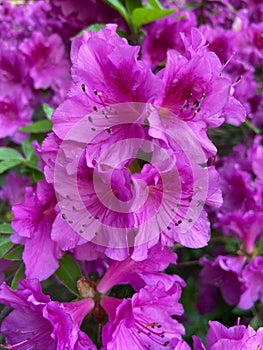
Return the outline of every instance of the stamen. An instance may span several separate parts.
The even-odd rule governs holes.
[[[228,57],[230,58],[226,60],[223,66],[222,71],[223,71],[233,58],[235,56],[236,52],[234,51],[233,51],[230,57]]]
[[[167,339],[164,343],[163,341],[163,338],[165,338],[165,333],[168,331],[164,330],[160,331],[155,330],[155,327],[159,329],[162,328],[162,325],[161,325],[156,322],[150,323],[145,325],[139,321],[137,319],[135,322],[135,327],[137,328],[136,333],[137,335],[143,334],[147,336],[153,341],[157,344],[164,347],[169,346],[167,345],[171,342],[168,340]]]

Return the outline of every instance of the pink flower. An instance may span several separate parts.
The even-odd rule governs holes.
[[[146,62],[153,68],[166,60],[167,51],[170,49],[174,49],[181,53],[185,52],[184,51],[184,45],[181,39],[180,33],[190,36],[192,27],[196,26],[196,21],[195,17],[193,13],[189,11],[176,11],[176,13],[166,18],[155,21],[145,26],[146,34],[143,41],[142,46],[142,59]]]
[[[87,32],[83,33],[82,37],[74,40],[72,46],[71,57],[73,65],[72,70],[72,74],[74,82],[83,87],[88,98],[92,102],[94,106],[102,106],[125,102],[151,102],[160,89],[160,81],[143,62],[138,60],[138,56],[140,48],[137,46],[130,46],[125,39],[121,39],[116,32],[117,26],[108,23],[99,33]]]
[[[97,287],[97,290],[101,293],[105,293],[115,285],[122,284],[129,284],[137,291],[145,285],[155,285],[159,280],[165,285],[166,290],[171,288],[176,281],[185,286],[184,282],[178,275],[169,275],[160,273],[169,266],[170,263],[176,263],[177,257],[175,253],[171,253],[170,249],[166,247],[162,248],[158,244],[152,248],[149,251],[147,259],[140,261],[135,261],[129,257],[122,261],[111,261],[109,267]]]
[[[241,294],[243,290],[243,285],[240,278],[246,258],[242,257],[218,256],[214,261],[210,261],[203,257],[200,262],[204,266],[200,274],[199,280],[200,286],[200,293],[198,305],[200,312],[204,314],[211,311],[216,306],[217,298],[216,288],[219,288],[225,301],[230,305],[237,305],[240,299]]]
[[[222,110],[228,101],[231,83],[228,79],[220,76],[222,68],[219,60],[215,54],[208,52],[193,55],[190,59],[180,56],[173,50],[169,50],[167,56],[167,65],[163,72],[164,91],[162,100],[160,102],[162,107],[166,108],[185,121],[193,121],[198,122],[202,121],[208,126],[213,127],[217,127],[224,122],[221,116]]]
[[[224,234],[228,235],[233,234],[242,240],[245,249],[248,253],[252,253],[257,240],[262,236],[263,232],[262,228],[263,220],[262,207],[263,209],[262,192],[263,185],[262,180],[262,156],[263,148],[260,143],[261,137],[256,137],[250,147],[246,148],[241,145],[235,147],[233,153],[220,159],[218,163],[218,171],[220,175],[220,183],[223,194],[224,201],[222,206],[217,212],[217,220],[214,226]]]
[[[21,89],[17,90],[14,90],[12,95],[11,93],[7,94],[3,91],[1,91],[0,96],[0,138],[9,137],[14,141],[20,143],[27,137],[26,134],[19,133],[18,129],[31,123],[31,120],[33,111],[31,107],[28,103],[28,101],[21,92],[20,96]],[[21,98],[16,98],[17,93]]]
[[[263,300],[263,294],[262,290],[263,284],[263,269],[262,271],[263,263],[263,256],[258,256],[249,261],[249,262],[245,267],[242,272],[240,279],[243,285],[243,291],[241,295],[240,300],[237,306],[242,309],[250,309],[258,299],[262,304]]]
[[[69,80],[69,63],[66,58],[64,46],[62,40],[59,35],[55,34],[46,37],[40,32],[35,31],[30,39],[25,39],[20,45],[20,49],[26,56],[30,69],[29,68],[30,75],[34,82],[34,87],[37,89],[46,89],[50,87],[54,87],[62,81]]]
[[[143,349],[150,348],[154,350],[159,350],[163,348],[170,349],[175,349],[173,343],[173,339],[181,341],[181,337],[184,333],[184,327],[175,320],[170,317],[173,315],[181,315],[183,312],[183,308],[178,302],[180,295],[180,287],[176,284],[168,291],[165,290],[165,286],[162,282],[158,282],[156,286],[147,286],[134,295],[131,299],[124,299],[123,301],[108,297],[105,297],[101,302],[102,306],[108,314],[109,318],[108,323],[104,326],[102,337],[104,350],[126,349],[128,345],[130,348]]]
[[[18,288],[15,292],[4,282],[0,288],[0,302],[9,306],[14,309],[4,320],[1,327],[1,332],[5,335],[7,344],[13,349],[27,350],[36,347],[40,350],[65,350],[66,348],[70,350],[96,350],[96,348],[87,335],[79,329],[86,314],[90,312],[94,306],[94,302],[88,298],[76,302],[60,303],[55,301],[51,301],[49,296],[43,294],[41,290],[41,286],[38,280],[20,280]]]
[[[206,337],[206,349],[203,345],[201,341],[198,337],[194,337],[194,350],[218,350],[222,349],[227,350],[243,350],[260,349],[263,341],[263,329],[262,327],[255,331],[252,327],[248,326],[247,329],[244,325],[239,325],[228,328],[216,321],[209,321],[210,328]]]
[[[25,187],[29,185],[29,179],[24,177],[22,177],[16,173],[11,173],[7,175],[5,184],[2,188],[0,192],[0,198],[8,202],[10,206],[23,202],[25,194]]]
[[[25,273],[28,278],[37,278],[41,280],[44,280],[54,273],[58,267],[58,260],[62,254],[56,242],[51,239],[51,231],[53,222],[56,216],[55,209],[56,200],[54,191],[51,185],[47,184],[45,180],[41,180],[37,184],[36,190],[30,187],[26,188],[25,200],[21,203],[13,206],[12,210],[14,214],[14,219],[12,222],[12,226],[15,232],[15,234],[10,238],[16,243],[20,243],[24,244],[23,260],[26,267]]]

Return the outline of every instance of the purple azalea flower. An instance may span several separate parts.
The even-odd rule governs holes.
[[[36,347],[40,350],[82,350],[87,349],[92,350],[96,350],[96,348],[87,335],[80,330],[81,323],[86,315],[91,311],[94,306],[93,300],[88,298],[76,302],[60,303],[55,301],[51,301],[50,297],[42,293],[40,284],[38,280],[20,280],[18,288],[15,292],[4,282],[0,288],[0,302],[9,306],[14,309],[4,320],[1,327],[1,333],[5,335],[7,344],[13,349],[28,350]]]
[[[231,28],[232,24],[234,20],[234,15],[235,11],[232,4],[232,1],[224,0],[219,4],[213,1],[209,0],[204,8],[201,5],[201,0],[198,0],[199,5],[193,10],[197,18],[199,23],[204,24],[202,23],[207,23],[214,27],[221,26],[227,29]],[[187,3],[191,1],[187,1]]]
[[[176,13],[166,18],[155,21],[145,26],[146,34],[143,41],[142,46],[142,60],[146,62],[153,68],[164,61],[165,61],[168,48],[169,49],[175,49],[181,53],[184,53],[184,45],[180,35],[182,32],[189,37],[191,34],[191,28],[196,26],[196,21],[195,17],[193,13],[188,11],[177,11]]]
[[[34,109],[44,102],[48,102],[54,108],[65,99],[66,94],[70,87],[71,81],[69,73],[69,60],[65,50],[69,42],[69,35],[65,35],[66,30],[63,32],[63,25],[58,18],[55,18],[50,5],[44,1],[38,1],[33,3],[29,3],[17,6],[1,6],[0,11],[0,44],[1,48],[0,63],[0,69],[4,71],[0,83],[0,88],[3,85],[13,86],[17,83],[20,90],[16,91],[16,95],[22,96],[26,96],[27,104],[32,106]],[[48,95],[41,92],[34,89],[48,89]],[[63,36],[65,43],[61,40]]]
[[[104,256],[105,251],[105,247],[98,245],[88,241],[76,232],[68,223],[66,219],[66,216],[59,212],[56,217],[52,226],[51,238],[58,246],[62,251],[70,251],[77,260],[86,261],[92,261],[100,258]]]
[[[261,144],[262,138],[262,136],[256,136],[254,140],[252,146],[248,150],[247,155],[248,153],[248,160],[251,165],[252,170],[260,184],[263,180],[263,148]]]
[[[263,263],[263,257],[257,256],[248,262],[248,263],[243,270],[240,279],[243,285],[243,291],[239,302],[238,307],[242,309],[249,309],[253,306],[256,301],[260,300],[261,304],[263,301],[263,294],[262,290],[263,284],[263,269],[262,271]]]
[[[32,98],[32,91],[30,82],[30,78],[28,76],[28,68],[23,54],[18,51],[10,50],[6,42],[0,40],[0,48],[1,52],[0,57],[0,69],[1,73],[0,84],[0,89],[3,91],[11,91],[12,88],[13,93],[17,93],[29,102],[30,98]]]
[[[0,93],[0,138],[9,137],[15,142],[20,143],[26,139],[27,135],[19,132],[18,129],[31,123],[32,113],[33,111],[31,107],[28,103],[28,100],[24,98],[22,93],[20,94],[20,91],[16,90],[14,94],[5,94],[3,90]],[[16,94],[18,94],[21,96],[21,100],[16,98]]]
[[[158,242],[161,232],[161,240],[163,245],[173,245],[175,240],[187,246],[198,247],[205,245],[209,238],[209,225],[204,212],[198,213],[188,210],[191,202],[196,207],[200,197],[199,189],[198,183],[203,180],[201,173],[207,171],[198,165],[196,179],[193,178],[191,165],[186,166],[187,158],[182,156],[176,160],[173,154],[166,156],[164,151],[161,152],[157,143],[151,142],[151,156],[153,165],[145,164],[138,173],[133,172],[131,160],[136,159],[139,148],[147,149],[147,131],[135,125],[120,127],[116,126],[112,128],[112,139],[102,133],[98,143],[95,139],[85,160],[81,147],[75,142],[64,143],[60,159],[56,166],[57,171],[55,187],[60,196],[59,205],[67,221],[77,233],[81,233],[85,239],[106,247],[105,254],[113,259],[123,260],[131,253],[128,248],[127,237],[133,242],[134,238],[133,233],[134,229],[138,229],[138,234],[135,239],[132,257],[136,260],[144,260],[147,256],[147,250]],[[211,173],[207,204],[214,205],[220,201],[216,187],[212,185],[217,178]],[[127,141],[123,139],[123,146],[112,152],[110,145],[115,146],[116,141],[122,142],[122,132],[126,129],[132,137]],[[66,230],[61,230],[58,224],[54,239],[63,243]],[[96,166],[97,158],[101,158],[97,168],[93,169],[86,165],[87,158],[90,166]],[[112,188],[116,197],[122,202],[113,203]],[[175,182],[180,173],[182,186]],[[163,186],[165,186],[165,199],[162,199]],[[127,202],[127,210],[122,211],[125,202]],[[147,228],[149,220],[151,227],[150,232]],[[81,156],[76,164],[77,154]],[[79,209],[74,211],[70,208],[74,207]],[[95,152],[91,149],[96,144]],[[74,179],[77,172],[77,183]],[[104,185],[110,183],[110,188]],[[161,204],[163,205],[163,209],[159,210]],[[56,224],[62,221],[57,219]],[[157,215],[156,220],[151,219]],[[96,180],[94,184],[94,176],[96,176]],[[70,249],[75,248],[71,244]],[[129,154],[132,149],[133,155]],[[155,167],[159,169],[159,174]]]
[[[164,85],[164,92],[161,100],[156,103],[172,112],[180,118],[186,121],[203,122],[208,126],[213,127],[217,127],[224,121],[221,116],[223,107],[226,105],[229,97],[231,83],[229,79],[221,77],[222,66],[218,58],[214,53],[206,51],[202,43],[203,39],[200,32],[192,31],[192,45],[189,46],[186,53],[187,57],[181,56],[174,50],[169,50],[167,54],[167,63],[165,69],[161,72]]]
[[[181,336],[184,334],[184,327],[177,321],[171,318],[172,315],[181,315],[183,312],[183,308],[178,302],[181,292],[180,287],[176,284],[167,292],[163,283],[159,281],[156,286],[147,286],[143,288],[130,299],[119,300],[109,297],[102,298],[101,305],[109,315],[109,321],[103,328],[102,338],[104,350],[126,349],[128,344],[130,348],[159,350],[163,348],[171,349],[175,349],[173,343],[173,339],[182,340]]]
[[[63,25],[59,20],[55,19],[51,12],[52,11],[51,7],[47,2],[40,0],[41,1],[14,6],[8,1],[4,1],[4,5],[0,9],[0,17],[1,21],[0,26],[0,38],[9,43],[9,47],[15,50],[24,39],[30,37],[33,32],[40,30],[48,36],[52,32],[61,32]]]
[[[263,58],[263,42],[262,37],[263,27],[262,23],[252,23],[248,26],[250,27],[247,29],[248,36],[246,44],[247,44],[246,47],[243,43],[243,52],[246,57],[247,55],[247,58],[251,65],[256,66],[260,66]]]
[[[13,206],[12,210],[14,214],[14,219],[12,222],[12,226],[15,232],[15,234],[11,236],[11,240],[15,242],[24,244],[23,260],[26,267],[25,273],[28,278],[37,278],[41,280],[44,280],[50,276],[58,267],[58,259],[61,257],[62,253],[57,244],[51,238],[52,225],[57,213],[54,210],[56,203],[56,197],[52,186],[47,184],[45,180],[42,180],[37,183],[37,187],[34,191],[30,186],[26,188],[25,200],[21,203]]]
[[[235,46],[235,40],[238,33],[232,30],[227,30],[219,26],[215,28],[207,24],[206,25],[202,25],[199,29],[202,33],[206,39],[209,44],[208,47],[209,50],[216,53],[220,60],[223,65],[232,57]],[[235,55],[230,61],[229,64],[231,64],[233,59],[235,59]],[[228,68],[228,66],[225,67]]]
[[[97,290],[101,293],[105,293],[115,285],[120,284],[129,284],[137,291],[147,284],[148,285],[155,285],[157,281],[161,281],[165,286],[166,290],[171,288],[176,281],[185,286],[184,282],[178,275],[170,275],[159,273],[167,268],[170,263],[176,264],[177,258],[176,254],[171,252],[169,248],[161,248],[159,244],[151,248],[149,251],[147,259],[140,261],[135,261],[129,257],[122,261],[111,261],[109,267],[97,286]]]
[[[233,234],[241,239],[247,252],[252,253],[256,242],[263,232],[262,230],[263,218],[262,210],[263,206],[262,197],[262,177],[261,173],[262,163],[261,161],[262,157],[261,153],[263,148],[260,144],[261,138],[257,137],[254,141],[250,148],[247,149],[243,146],[237,146],[234,150],[233,154],[222,158],[218,163],[218,171],[220,175],[220,183],[224,200],[222,207],[217,212],[217,222],[213,225],[225,235]]]
[[[240,212],[234,213],[230,213],[224,217],[222,214],[217,217],[220,219],[220,226],[223,225],[227,228],[227,232],[230,232],[242,240],[245,249],[248,253],[252,253],[254,249],[254,246],[259,237],[263,235],[263,227],[262,229],[263,221],[263,213],[256,210],[256,212],[252,209],[244,213]]]
[[[79,122],[87,115],[93,111],[91,102],[87,97],[80,87],[73,86],[64,102],[60,104],[54,112],[52,116],[53,126],[53,131],[57,137],[63,140],[74,126]]]
[[[246,114],[249,114],[252,119],[253,116],[249,99],[255,95],[257,90],[257,83],[254,78],[255,68],[245,60],[240,49],[240,45],[239,41],[244,41],[244,35],[237,30],[226,30],[220,27],[212,28],[207,25],[200,28],[209,43],[208,49],[216,53],[220,59],[223,65],[223,75],[229,77],[232,82],[231,96],[227,104],[224,108],[225,120],[229,123],[237,126],[244,122]]]
[[[243,290],[243,285],[240,278],[246,258],[242,257],[218,256],[214,261],[210,261],[203,257],[200,261],[203,266],[204,266],[199,276],[200,288],[200,292],[198,304],[198,307],[201,313],[206,313],[211,311],[216,305],[217,299],[216,288],[219,288],[225,301],[230,305],[237,305],[240,299],[241,294]]]
[[[218,349],[231,350],[233,349],[238,350],[247,350],[256,349],[260,350],[262,345],[263,339],[263,327],[259,328],[256,332],[251,326],[246,327],[242,325],[239,325],[228,328],[216,321],[209,321],[210,328],[207,334],[206,339],[206,349],[199,338],[194,336],[194,350],[220,350]]]
[[[74,39],[72,46],[71,57],[73,65],[72,70],[72,75],[74,82],[83,87],[88,98],[94,106],[101,106],[110,105],[123,102],[152,102],[154,97],[160,90],[160,81],[143,62],[137,59],[139,53],[140,47],[136,46],[130,46],[125,39],[121,39],[116,32],[117,26],[109,23],[99,33],[89,32],[83,33],[82,37]],[[96,70],[96,75],[93,74]]]
[[[5,184],[2,188],[0,192],[0,198],[5,201],[7,201],[10,205],[11,206],[19,203],[23,201],[24,200],[25,192],[25,187],[29,185],[29,179],[24,177],[21,177],[19,174],[15,173],[11,173],[7,175]]]
[[[121,17],[118,12],[106,4],[101,0],[84,2],[80,0],[51,0],[50,3],[53,12],[61,21],[63,23],[64,29],[70,30],[72,36],[76,34],[80,30],[86,27],[95,23],[117,23],[125,28],[125,26]]]
[[[208,157],[203,153],[202,146],[209,155],[214,155],[216,150],[205,133],[208,126],[216,126],[223,122],[222,113],[230,100],[230,79],[221,77],[222,66],[216,55],[206,50],[204,37],[197,30],[193,30],[191,43],[185,36],[181,35],[185,46],[185,57],[169,50],[167,68],[155,77],[145,65],[137,59],[138,48],[129,46],[127,42],[116,34],[116,26],[108,25],[97,33],[84,31],[83,35],[72,42],[71,58],[73,63],[72,73],[75,84],[66,100],[53,114],[54,132],[61,141],[50,135],[47,141],[48,144],[50,140],[54,153],[46,154],[50,157],[48,166],[44,169],[48,171],[48,181],[53,183],[60,196],[59,206],[68,223],[74,224],[73,229],[87,240],[106,246],[105,254],[112,259],[125,260],[130,253],[135,260],[144,260],[147,257],[147,250],[158,242],[160,238],[163,245],[173,245],[175,241],[189,247],[200,247],[206,245],[209,240],[210,228],[206,213],[201,209],[196,215],[189,209],[191,201],[196,209],[202,204],[219,206],[221,202],[220,192],[218,191],[216,173],[213,167],[207,168]],[[171,136],[165,136],[163,130],[171,132],[172,135],[177,134],[179,128],[189,128],[191,141],[193,137],[197,147],[193,147],[195,164],[189,164],[189,157],[185,156]],[[114,103],[127,102],[155,103],[158,105],[148,118],[150,128],[144,124],[146,117],[145,110],[123,110],[117,105],[115,112],[125,112],[125,121],[107,107]],[[56,219],[56,229],[52,237],[63,245],[63,250],[83,246],[76,237],[71,240],[70,244],[64,243],[63,235],[67,230],[60,230],[61,218]],[[141,151],[150,153],[158,169],[161,169],[161,175],[149,164],[145,164],[135,171],[133,161]],[[153,225],[151,219],[157,213],[162,201],[163,177],[166,179],[169,202]],[[133,144],[133,155],[123,161],[125,155],[128,157],[132,146],[126,142],[126,134],[141,140]],[[123,212],[124,203],[113,209],[114,198],[111,196],[113,192],[115,197],[129,206],[130,211]],[[48,168],[51,162],[58,172],[55,183],[52,179],[53,174]],[[205,177],[204,172],[208,174],[207,192],[201,183]],[[160,154],[158,147],[164,149],[169,154],[169,159]],[[88,134],[92,139],[84,150],[80,141],[87,142]],[[100,125],[110,120],[109,127],[99,131]],[[113,146],[123,140],[123,146],[113,152]],[[56,148],[61,159],[54,163]],[[170,84],[176,88],[176,94],[170,94]],[[182,189],[176,181],[180,174]],[[165,86],[163,93],[157,98],[157,93]],[[141,224],[150,221],[151,228]],[[94,173],[99,182],[94,186]],[[105,189],[106,183],[110,183],[110,191]],[[132,252],[128,248],[130,244],[136,248]],[[149,197],[142,207],[142,198]],[[83,208],[75,211],[75,215],[70,208]],[[198,174],[191,174],[194,166]],[[122,229],[124,234],[118,235],[118,229]],[[76,175],[78,184],[72,184]],[[113,230],[105,229],[114,227],[114,235],[110,235]],[[182,86],[190,79],[189,86]],[[135,238],[130,236],[139,230]],[[146,146],[148,140],[153,146]],[[176,170],[171,167],[171,159]],[[176,112],[178,119],[171,114]],[[196,149],[199,147],[202,158]],[[98,220],[101,225],[99,227],[95,221]],[[192,147],[194,142],[185,146]],[[160,231],[155,235],[156,227]],[[85,160],[82,151],[86,153]],[[79,193],[81,197],[81,203],[79,201]],[[140,249],[138,247],[148,243]],[[94,77],[94,68],[97,73]],[[175,202],[178,199],[182,204]],[[218,101],[215,105],[214,98]],[[116,164],[116,170],[112,164]]]
[[[21,51],[25,54],[29,67],[29,73],[34,82],[34,87],[37,89],[46,89],[50,87],[55,87],[63,81],[69,80],[69,63],[66,57],[64,46],[62,40],[58,34],[52,34],[46,38],[41,32],[33,32],[31,39],[25,39],[19,46]]]

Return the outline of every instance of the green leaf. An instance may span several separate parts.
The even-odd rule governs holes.
[[[0,160],[18,160],[22,161],[23,159],[22,155],[16,150],[12,148],[4,147],[0,147]]]
[[[89,26],[82,30],[72,38],[70,39],[73,40],[74,38],[74,37],[78,37],[82,36],[83,32],[86,31],[99,32],[103,27],[104,29],[105,25],[106,24],[97,23],[93,24]]]
[[[10,249],[14,244],[10,241],[9,236],[7,235],[0,234],[0,258],[2,258]]]
[[[9,234],[13,233],[13,228],[12,230],[11,224],[7,223],[4,223],[0,224],[0,233],[5,234]]]
[[[142,3],[141,0],[126,0],[125,3],[126,7],[131,14],[135,8],[139,8],[142,7]]]
[[[153,8],[158,9],[162,9],[162,7],[158,0],[148,0],[148,1]]]
[[[35,183],[36,183],[41,180],[44,179],[44,174],[40,171],[32,170],[32,171],[31,175],[34,182]]]
[[[10,260],[14,261],[18,260],[22,260],[22,255],[24,248],[24,246],[22,245],[14,245],[14,246],[8,253],[4,255],[4,257],[6,260]]]
[[[50,121],[51,119],[51,117],[54,111],[55,110],[46,104],[43,104],[42,107],[45,114]]]
[[[48,132],[52,130],[52,123],[50,120],[46,119],[47,120],[43,120],[37,121],[32,124],[19,129],[19,131],[24,132],[39,133],[43,133]]]
[[[0,174],[1,174],[7,170],[20,164],[21,162],[21,160],[11,160],[7,161],[8,160],[0,162]]]
[[[261,326],[262,322],[258,317],[259,316],[255,316],[251,319],[250,324],[250,326],[255,330],[256,330]],[[257,349],[256,347],[255,349]]]
[[[85,30],[89,31],[98,32],[105,27],[105,24],[104,24],[97,23],[93,24],[87,27]]]
[[[157,9],[141,8],[136,8],[132,13],[132,20],[136,28],[138,29],[143,25],[168,16],[172,14],[176,11],[176,9],[166,10]]]
[[[77,264],[73,258],[67,255],[64,255],[60,261],[60,265],[57,271],[56,270],[56,275],[63,284],[74,294],[78,296],[79,296],[78,290],[77,287],[77,281],[82,278],[81,273]]]
[[[31,142],[33,141],[27,140],[22,143],[22,149],[26,157],[27,158],[31,158],[35,151],[33,147],[31,146]]]
[[[18,286],[18,283],[20,279],[25,279],[25,275],[24,270],[25,272],[25,268],[24,264],[21,264],[17,270],[11,283],[11,288],[14,290],[16,290]]]
[[[36,163],[36,162],[30,160],[26,160],[28,161],[25,161],[25,165],[31,169],[41,172]]]
[[[117,0],[105,0],[110,6],[119,12],[128,24],[129,24],[129,15],[126,8],[125,7],[122,3],[121,1]]]
[[[125,39],[129,40],[129,35],[125,32],[119,29],[117,29],[116,32],[121,38],[127,38]]]
[[[257,135],[261,133],[260,129],[255,126],[251,123],[249,122],[251,121],[247,120],[242,124],[252,130],[256,135],[257,133]]]

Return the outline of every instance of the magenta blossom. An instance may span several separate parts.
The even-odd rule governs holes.
[[[37,187],[35,190],[31,187],[27,187],[24,202],[14,205],[12,209],[14,216],[12,224],[15,233],[10,239],[16,243],[20,243],[24,244],[23,260],[26,267],[25,273],[28,278],[37,278],[41,280],[44,280],[50,276],[58,267],[58,260],[62,254],[56,242],[52,241],[51,236],[51,231],[53,222],[56,216],[55,210],[56,200],[54,191],[51,185],[47,184],[45,180],[42,180],[37,183]]]
[[[263,300],[263,290],[262,292],[263,284],[263,269],[262,271],[263,263],[263,256],[257,256],[248,262],[248,263],[243,270],[240,279],[243,285],[243,291],[239,302],[238,307],[242,309],[250,309],[258,299],[262,304]]]
[[[256,137],[252,145],[248,148],[241,145],[235,147],[233,153],[220,159],[218,163],[218,171],[220,175],[220,183],[223,194],[224,201],[222,206],[217,212],[217,220],[214,226],[226,235],[233,234],[242,240],[245,250],[249,253],[253,252],[254,246],[263,233],[262,227],[263,221],[263,216],[262,211],[263,207],[262,194],[262,151],[263,147],[260,143],[261,137]]]
[[[227,350],[250,350],[254,349],[261,350],[263,342],[263,327],[259,328],[256,332],[251,326],[246,327],[242,325],[239,325],[228,328],[216,321],[209,321],[210,328],[206,337],[206,348],[204,346],[199,338],[194,336],[194,350],[218,350],[222,349]]]
[[[225,301],[231,305],[237,305],[240,299],[241,294],[243,290],[243,285],[240,278],[246,258],[242,257],[218,256],[214,261],[210,261],[203,257],[200,262],[204,266],[200,274],[199,280],[200,286],[200,292],[198,304],[198,307],[201,313],[206,313],[211,311],[216,305],[217,299],[216,287],[217,289],[218,287]]]
[[[0,191],[0,198],[3,200],[8,202],[10,206],[23,202],[25,194],[25,187],[29,185],[29,179],[24,177],[21,177],[19,174],[15,173],[11,173],[7,175],[5,184]]]
[[[25,55],[28,62],[30,75],[34,82],[34,87],[37,89],[46,89],[50,87],[54,88],[63,81],[69,80],[69,63],[66,57],[64,46],[61,38],[57,34],[53,34],[46,38],[41,32],[33,32],[31,39],[26,39],[20,44],[20,49]]]
[[[93,143],[82,150],[82,145],[70,140],[62,144],[56,167],[55,186],[60,198],[59,203],[63,215],[72,228],[84,238],[93,242],[107,247],[105,254],[113,259],[123,260],[131,253],[128,248],[134,246],[132,257],[136,260],[144,260],[147,256],[147,250],[158,242],[161,232],[161,240],[163,245],[173,245],[175,240],[187,246],[198,247],[205,245],[209,237],[209,225],[201,206],[203,197],[209,205],[216,205],[220,200],[214,182],[216,178],[211,171],[208,193],[206,180],[207,170],[198,165],[193,164],[194,174],[188,159],[179,152],[177,159],[169,149],[162,148],[155,140],[150,141],[147,130],[134,123],[121,126],[117,125],[111,128],[110,136],[106,137],[104,129],[98,139],[94,138]],[[135,172],[133,160],[145,150],[151,158],[151,164],[145,164]],[[56,241],[64,241],[63,236],[66,230],[56,229]],[[129,130],[130,139],[126,140],[123,134],[124,130]],[[197,149],[193,147],[194,155],[198,155]],[[85,130],[83,126],[80,130],[81,134]],[[138,232],[134,239],[134,229]]]
[[[172,263],[176,264],[177,258],[176,254],[171,252],[169,248],[161,248],[158,244],[152,248],[149,251],[147,259],[140,261],[135,261],[129,257],[122,261],[111,261],[109,267],[97,287],[97,290],[101,293],[105,293],[115,285],[120,284],[129,284],[137,291],[145,285],[155,285],[159,280],[165,285],[166,290],[171,288],[176,281],[185,287],[185,283],[178,275],[169,275],[160,273]]]
[[[64,30],[70,30],[70,33],[77,34],[77,32],[86,27],[95,23],[117,23],[121,25],[125,28],[124,22],[122,18],[118,12],[109,6],[102,0],[84,2],[81,0],[51,0],[50,4],[52,8],[52,12],[55,13],[56,17],[60,19],[61,23],[63,23]]]
[[[94,302],[88,298],[76,302],[60,303],[55,301],[51,301],[50,297],[42,293],[40,284],[38,280],[20,280],[18,288],[15,292],[4,282],[0,287],[0,302],[9,306],[14,309],[4,320],[1,327],[1,333],[5,335],[7,344],[13,349],[26,350],[32,349],[37,347],[40,350],[81,350],[85,349],[90,350],[96,350],[96,348],[87,335],[80,330],[81,323],[86,315],[91,311],[94,306]]]
[[[222,75],[223,67],[217,55],[213,52],[208,51],[205,38],[198,29],[192,28],[190,38],[182,34],[182,41],[185,47],[183,55],[174,50],[169,50],[167,54],[167,63],[165,68],[158,74],[162,79],[164,87],[161,97],[157,98],[155,103],[172,112],[180,118],[184,120],[190,125],[198,125],[199,130],[209,127],[217,127],[225,121],[229,114],[234,113],[231,121],[237,126],[244,121],[246,116],[245,110],[242,106],[233,96],[232,87],[232,83],[229,78]]]
[[[123,102],[151,102],[156,94],[160,91],[160,81],[142,61],[138,60],[138,56],[140,47],[136,46],[130,46],[126,39],[120,38],[116,32],[117,26],[109,23],[99,33],[89,32],[84,32],[81,38],[76,38],[72,44],[71,57],[73,65],[72,70],[72,76],[75,83],[82,87],[93,106],[101,106],[110,105]],[[96,70],[96,75],[93,74]]]
[[[2,43],[0,39],[0,73],[1,71],[0,80],[0,91],[11,91],[15,92],[20,95],[20,99],[25,99],[29,101],[32,96],[32,92],[31,81],[28,75],[28,67],[24,56],[20,51],[10,50],[9,46],[4,40]]]
[[[134,295],[131,299],[118,300],[110,297],[105,297],[101,302],[102,306],[108,314],[109,318],[108,323],[104,326],[102,336],[103,346],[103,350],[127,349],[127,346],[141,350],[150,348],[154,350],[159,350],[164,347],[167,349],[174,349],[173,340],[182,340],[181,336],[184,334],[184,327],[177,321],[171,318],[172,315],[181,315],[183,312],[183,308],[178,302],[181,292],[180,288],[176,283],[170,290],[166,291],[163,282],[158,282],[156,286],[147,286]]]
[[[153,68],[166,60],[166,56],[168,49],[174,49],[181,53],[184,53],[184,45],[180,35],[180,33],[190,36],[191,34],[191,28],[196,26],[196,21],[195,17],[193,13],[188,11],[177,11],[176,13],[166,18],[155,21],[145,26],[146,34],[143,41],[142,46],[142,59],[147,63]]]
[[[20,143],[26,138],[26,134],[23,134],[18,131],[18,129],[31,123],[31,120],[33,111],[27,100],[23,95],[21,89],[13,91],[13,93],[6,94],[2,90],[0,93],[0,138],[9,137],[15,142]],[[22,98],[15,98],[17,93]]]

